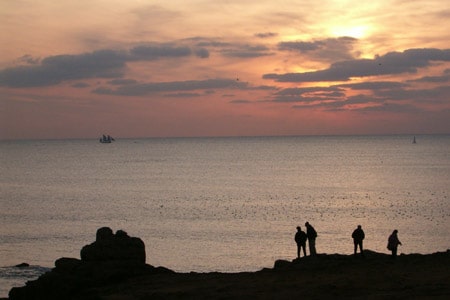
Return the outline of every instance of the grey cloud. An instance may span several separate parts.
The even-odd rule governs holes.
[[[374,82],[366,82],[350,84],[346,84],[336,85],[336,87],[350,88],[353,90],[379,90],[388,89],[403,88],[409,86],[408,84],[401,83],[399,82],[381,81],[378,81]]]
[[[325,103],[322,106],[328,107],[339,108],[343,107],[347,105],[358,104],[364,104],[379,105],[383,103],[384,103],[384,99],[366,95],[362,94],[358,94],[360,95],[351,96],[347,98],[340,101],[336,101]]]
[[[225,56],[229,57],[246,58],[251,58],[264,56],[273,55],[266,46],[258,45],[236,45],[235,48],[231,48],[222,50],[222,54]]]
[[[269,38],[274,37],[279,35],[276,33],[270,32],[266,32],[264,33],[256,33],[255,36],[259,38]]]
[[[157,59],[163,57],[182,57],[191,55],[192,52],[190,48],[185,46],[181,47],[167,46],[145,46],[144,45],[135,47],[130,50],[130,60],[152,60]]]
[[[126,59],[124,54],[120,52],[109,50],[103,50],[79,55],[61,55],[48,57],[42,60],[40,65],[26,66],[21,66],[13,68],[8,68],[0,71],[0,85],[14,87],[27,87],[53,85],[61,82],[67,80],[81,79],[98,77],[105,78],[122,77]]]
[[[361,83],[337,85],[326,87],[290,88],[281,90],[273,94],[272,101],[277,102],[293,102],[302,103],[305,105],[297,105],[293,108],[317,107],[332,111],[349,110],[349,109],[364,112],[387,111],[395,113],[412,113],[426,110],[416,107],[414,104],[425,103],[429,105],[436,105],[449,102],[450,86],[441,86],[425,89],[411,89],[411,85],[394,82],[370,82],[368,83]],[[347,96],[344,92],[345,88],[350,88],[354,90],[365,90],[371,92],[370,94],[361,94],[353,96]],[[344,106],[354,104],[365,104],[364,108],[358,106],[350,108]]]
[[[137,82],[136,80],[130,79],[125,79],[119,78],[121,79],[115,79],[107,82],[110,84],[113,85],[125,85],[136,84]]]
[[[199,47],[211,47],[216,48],[227,47],[231,46],[231,43],[225,42],[220,42],[209,40],[203,40],[205,41],[201,41],[196,44]],[[200,37],[199,39],[201,39]]]
[[[276,102],[281,102],[285,103],[292,102],[298,102],[307,103],[317,101],[321,101],[326,100],[322,97],[318,96],[308,96],[296,95],[292,95],[290,96],[278,96],[276,97],[271,101]]]
[[[352,110],[363,112],[384,112],[403,113],[421,113],[425,111],[413,105],[407,104],[386,103],[382,103],[384,104],[357,108],[356,108]]]
[[[196,55],[201,58],[208,58],[210,54],[209,55],[209,51],[205,48],[198,48],[200,49],[196,49],[195,52]]]
[[[307,41],[298,41],[280,42],[278,45],[278,49],[282,51],[290,51],[308,55],[308,59],[331,61],[349,59],[353,59],[352,49],[353,51],[353,46],[358,40],[354,38],[350,37],[341,37],[339,38],[330,38],[321,40]]]
[[[276,90],[279,88],[275,86],[261,85],[260,86],[248,87],[248,89],[253,90]]]
[[[318,87],[296,88],[287,88],[279,91],[274,94],[272,101],[277,102],[307,102],[320,101],[337,100],[344,99],[345,95],[344,90],[336,86],[330,87]]]
[[[386,102],[381,98],[377,98],[365,95],[356,95],[349,98],[345,100],[322,102],[312,104],[304,105],[294,105],[293,108],[296,109],[302,109],[314,107],[317,108],[322,108],[326,111],[336,112],[349,110],[358,111],[363,113],[378,112],[405,113],[421,113],[425,111],[413,105],[405,103],[390,103]],[[345,106],[351,105],[352,104],[369,104],[361,108],[358,106],[350,108]]]
[[[229,101],[229,103],[236,104],[247,104],[252,102],[248,100],[238,99],[237,100],[233,100]]]
[[[183,57],[192,55],[192,50],[188,47],[180,47],[169,45],[153,46],[137,46],[128,51],[102,50],[76,55],[61,55],[51,56],[44,59],[38,64],[31,58],[27,56],[22,57],[22,61],[26,61],[34,64],[14,67],[0,70],[0,86],[19,87],[31,87],[55,85],[68,80],[73,80],[95,78],[119,78],[123,76],[125,71],[126,63],[130,61],[138,61],[153,60],[171,57]],[[210,55],[206,49],[197,49],[194,54],[202,58],[206,58]]]
[[[440,86],[435,88],[427,89],[412,89],[408,90],[404,89],[400,89],[381,91],[375,91],[375,95],[390,100],[412,100],[418,102],[428,102],[443,103],[449,101],[450,90],[450,86]]]
[[[317,71],[300,73],[272,74],[265,74],[262,78],[271,79],[280,82],[309,82],[332,81],[347,81],[353,77],[361,77],[407,73],[416,73],[418,68],[429,66],[433,61],[450,61],[450,49],[443,50],[437,49],[412,49],[402,52],[391,52],[383,56],[379,56],[373,59],[361,59],[347,60],[334,63],[327,69]]]
[[[425,76],[421,78],[413,80],[409,80],[409,82],[419,82],[438,83],[445,83],[450,81],[450,74],[446,75],[440,76]]]
[[[130,96],[140,96],[153,93],[164,92],[190,91],[194,90],[205,89],[239,88],[246,88],[247,84],[228,79],[209,79],[211,80],[195,81],[196,80],[188,81],[165,82],[155,83],[149,83],[121,86],[114,90],[102,87],[94,90],[93,92],[99,94],[123,95]]]
[[[174,44],[153,44],[151,45],[141,45],[134,47],[129,50],[129,56],[126,58],[131,61],[138,60],[142,61],[151,60],[155,60],[165,58],[169,58],[188,57],[193,54],[200,58],[209,58],[209,51],[204,47],[192,49],[188,46],[178,46]]]
[[[295,88],[288,88],[281,90],[275,94],[279,95],[300,95],[308,93],[319,92],[341,92],[344,90],[336,86],[333,86],[329,87],[315,87]]]
[[[374,102],[375,98],[364,95],[357,95],[348,98],[336,99],[332,99],[332,101],[321,101],[317,103],[308,103],[308,105],[294,105],[293,108],[298,109],[310,108],[312,107],[325,109],[327,111],[342,111],[346,105],[353,104],[359,104],[363,103],[365,104]],[[312,98],[310,99],[305,99],[304,103],[311,102],[318,100],[323,100],[325,99]],[[344,109],[347,110],[349,109]]]
[[[379,103],[383,103],[385,99],[367,95],[362,94],[358,94],[360,95],[351,96],[346,99],[346,101],[342,102],[343,105],[352,104],[360,104]]]
[[[206,94],[198,93],[169,93],[171,94],[167,94],[163,95],[166,97],[181,98],[185,98],[198,97],[203,96]]]
[[[38,64],[40,60],[39,58],[35,58],[30,55],[25,55],[21,57],[17,60],[21,63],[24,63],[30,65],[34,65]]]
[[[279,51],[280,50],[285,50],[303,52],[301,53],[319,49],[320,45],[316,42],[308,42],[299,41],[295,42],[282,42],[278,44]]]
[[[263,79],[269,79],[274,80],[277,82],[308,82],[331,81],[346,81],[350,79],[344,72],[339,70],[335,68],[336,69],[330,69],[311,72],[297,73],[289,73],[281,74],[271,73],[263,75]]]
[[[194,37],[183,41],[193,42],[193,45],[202,49],[195,53],[200,56],[207,54],[209,57],[209,52],[206,48],[212,48],[212,51],[216,51],[222,55],[226,57],[245,58],[252,58],[264,56],[273,55],[271,51],[267,46],[259,44],[248,44],[236,43],[224,42],[213,39],[199,37]]]
[[[78,82],[80,83],[76,83],[72,85],[71,86],[75,88],[85,88],[90,86],[89,84],[82,82]]]

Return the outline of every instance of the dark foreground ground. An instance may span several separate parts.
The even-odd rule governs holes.
[[[260,271],[253,273],[239,273],[229,274],[217,273],[195,274],[166,274],[137,278],[115,286],[105,287],[98,290],[104,299],[240,299],[315,299],[336,298],[369,299],[450,299],[450,252],[428,255],[402,255],[394,261],[388,256],[367,251],[365,260],[359,257],[336,255],[321,255],[316,258],[306,258],[293,263],[280,261],[276,262],[274,269]]]
[[[265,269],[257,272],[231,273],[193,273],[155,272],[89,288],[78,295],[74,294],[72,299],[97,299],[120,300],[143,299],[450,299],[450,251],[424,255],[414,254],[398,256],[394,261],[388,255],[367,251],[365,258],[348,255],[320,255],[314,258],[308,257],[295,261],[276,261],[273,269]]]

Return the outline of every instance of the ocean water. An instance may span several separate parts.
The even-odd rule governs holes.
[[[176,271],[225,272],[254,271],[273,266],[275,260],[296,258],[296,246],[293,239],[297,226],[309,221],[319,233],[316,243],[318,253],[353,253],[351,233],[360,223],[366,234],[364,248],[386,253],[387,236],[395,229],[399,229],[400,253],[431,253],[450,249],[450,135],[417,135],[417,144],[412,144],[412,136],[393,136],[245,137],[238,138],[120,139],[111,144],[101,144],[96,140],[62,140],[0,141],[0,297],[5,296],[12,286],[21,285],[54,265],[54,261],[61,257],[78,257],[83,246],[94,241],[98,227],[109,226],[115,231],[121,229],[143,240],[146,246],[148,264],[167,267]],[[31,269],[18,270],[11,267],[22,262],[30,263]]]

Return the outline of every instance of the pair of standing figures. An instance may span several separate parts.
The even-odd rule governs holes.
[[[360,250],[361,255],[364,256],[363,249],[363,241],[365,237],[364,231],[362,229],[361,225],[358,225],[357,230],[356,228],[352,234],[352,237],[354,241],[354,253],[356,256],[358,247]],[[398,238],[397,233],[398,235],[398,230],[394,230],[392,234],[389,236],[388,241],[387,249],[391,251],[392,253],[392,258],[395,258],[397,256],[397,252],[398,246],[402,244]]]
[[[297,227],[297,232],[295,235],[295,240],[297,244],[297,256],[299,259],[300,255],[302,249],[303,251],[304,256],[306,256],[306,241],[308,241],[309,249],[311,257],[316,255],[315,240],[317,237],[317,233],[315,229],[308,223],[310,222],[306,222],[305,225],[306,229],[306,233],[302,231],[300,226]]]
[[[306,241],[308,240],[310,255],[312,256],[316,255],[315,242],[317,235],[316,231],[307,221],[305,224],[307,230],[306,233],[302,231],[300,226],[297,227],[297,232],[295,235],[295,240],[297,244],[297,257],[300,258],[300,254],[302,250],[305,257],[306,255]],[[358,247],[362,256],[364,256],[363,247],[363,242],[365,235],[361,225],[358,225],[356,229],[353,231],[352,236],[354,243],[354,254],[357,254]],[[397,234],[399,230],[394,230],[392,234],[389,236],[387,248],[389,250],[392,252],[392,256],[394,259],[397,255],[398,246],[402,244],[398,238]]]

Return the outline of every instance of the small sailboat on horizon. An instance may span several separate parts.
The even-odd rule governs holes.
[[[416,141],[416,137],[414,135],[413,140],[412,144],[413,143],[414,144],[418,143]]]
[[[111,143],[116,140],[109,135],[102,135],[102,136],[99,141],[101,143]]]

